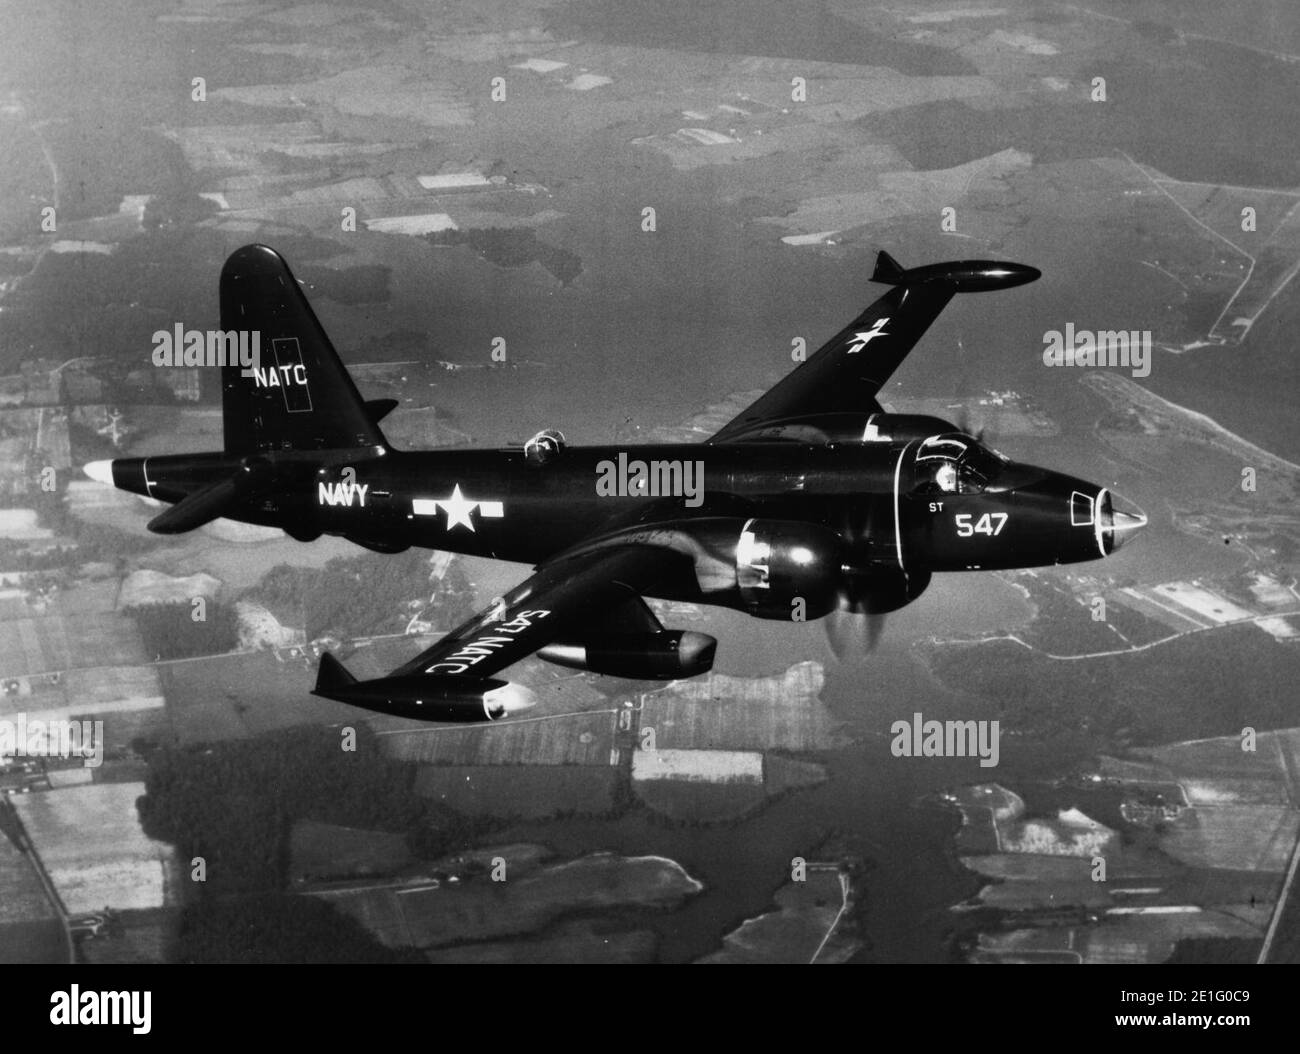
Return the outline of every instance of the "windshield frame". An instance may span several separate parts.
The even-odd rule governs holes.
[[[913,491],[955,495],[982,493],[994,485],[1002,465],[1007,464],[1009,459],[985,446],[976,438],[965,433],[953,432],[931,436],[921,441],[914,459],[914,476]],[[952,473],[945,472],[945,466],[951,466]]]

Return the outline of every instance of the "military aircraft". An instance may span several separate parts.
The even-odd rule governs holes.
[[[276,527],[303,543],[330,534],[386,554],[417,546],[533,564],[534,573],[490,607],[384,678],[358,681],[331,653],[321,657],[314,694],[382,713],[443,722],[493,721],[523,712],[536,703],[530,689],[492,676],[532,653],[560,665],[629,679],[684,679],[712,669],[717,641],[704,633],[664,628],[645,597],[733,608],[765,620],[813,620],[838,612],[875,619],[920,597],[935,572],[1020,568],[1097,559],[1113,552],[1147,521],[1142,512],[1104,487],[1006,458],[957,426],[936,417],[883,412],[879,389],[954,295],[1011,288],[1040,277],[1033,267],[996,261],[946,262],[906,270],[881,251],[871,280],[891,288],[815,353],[714,435],[699,444],[575,446],[548,428],[518,448],[403,452],[390,445],[379,425],[397,401],[362,399],[284,259],[267,245],[248,245],[230,255],[221,273],[219,346],[259,352],[227,357],[222,368],[224,451],[101,460],[85,467],[90,478],[172,505],[148,524],[161,535],[190,531],[219,517]]]

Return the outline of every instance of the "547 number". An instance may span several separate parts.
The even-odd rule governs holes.
[[[971,537],[977,533],[993,536],[999,535],[1008,518],[1008,514],[1002,513],[984,513],[977,521],[973,522],[973,514],[958,514],[954,517],[958,537]]]

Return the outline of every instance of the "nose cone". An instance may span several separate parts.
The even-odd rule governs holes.
[[[491,721],[533,709],[537,704],[537,699],[534,693],[525,686],[510,682],[483,694],[483,711]]]
[[[113,474],[113,464],[111,460],[101,460],[88,463],[83,468],[84,473],[92,480],[110,486],[114,485]]]
[[[993,288],[1009,288],[1029,283],[1034,281],[1041,277],[1041,271],[1031,266],[1013,263],[998,263],[988,267],[983,276]]]
[[[934,269],[940,271],[946,270],[944,277],[953,282],[959,292],[978,292],[1011,288],[1037,280],[1042,275],[1039,270],[1031,266],[1011,262],[982,260],[975,260],[946,265],[934,265]]]
[[[1146,514],[1135,504],[1117,494],[1103,492],[1098,528],[1100,532],[1104,550],[1107,555],[1116,551],[1133,538],[1139,529],[1146,525],[1148,521]]]

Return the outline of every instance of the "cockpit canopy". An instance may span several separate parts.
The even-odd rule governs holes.
[[[963,433],[955,432],[932,436],[921,441],[914,459],[914,494],[976,494],[982,492],[996,481],[1001,468],[1007,461],[1003,455],[986,447],[973,437]]]

